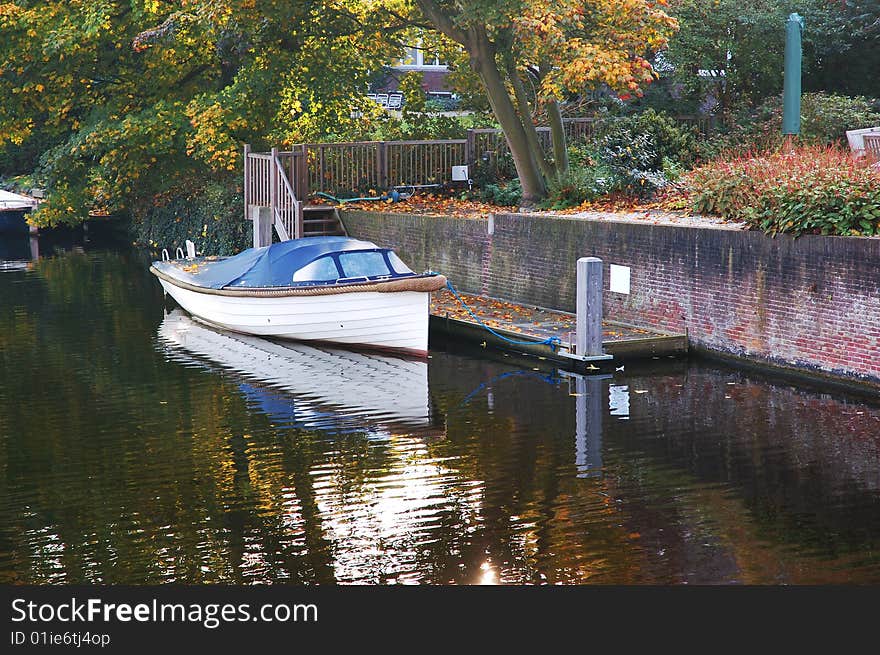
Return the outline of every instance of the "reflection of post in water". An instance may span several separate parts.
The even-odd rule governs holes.
[[[574,373],[562,373],[572,382],[576,399],[576,417],[575,462],[579,477],[599,477],[602,472],[602,399],[603,381],[611,376],[587,376]]]

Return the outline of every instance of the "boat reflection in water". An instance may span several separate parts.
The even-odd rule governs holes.
[[[511,367],[486,380],[484,362],[436,353],[429,361],[314,346],[223,331],[202,324],[179,309],[165,316],[157,334],[167,357],[179,363],[232,371],[238,392],[291,438],[282,440],[313,453],[306,475],[280,475],[269,454],[276,446],[249,457],[242,441],[239,457],[248,473],[264,481],[260,489],[274,489],[260,502],[276,508],[290,542],[310,544],[310,556],[323,563],[314,574],[296,573],[322,581],[369,583],[457,582],[488,584],[534,578],[528,565],[515,565],[504,576],[479,545],[485,506],[498,496],[511,497],[509,467],[541,442],[539,449],[566,442],[559,464],[591,485],[602,485],[602,409],[607,397],[601,378],[543,373]],[[533,436],[548,434],[547,418],[517,414],[515,398],[539,404],[567,389],[568,411],[555,413],[550,429],[569,432],[565,440]],[[268,564],[276,559],[269,545],[259,552],[240,562],[243,578],[267,580],[285,572]],[[482,435],[493,454],[484,467],[462,443],[462,434]],[[514,537],[516,552],[530,552],[532,536]],[[437,387],[437,404],[445,410],[433,413],[428,373]],[[528,504],[522,520],[530,526],[536,519],[535,508]],[[315,440],[297,438],[317,431],[331,438]],[[494,425],[503,426],[499,432],[484,433]],[[304,557],[299,545],[291,557]],[[468,561],[467,571],[457,565]]]
[[[238,373],[245,379],[238,387],[251,404],[278,423],[293,427],[342,433],[366,430],[368,434],[401,431],[418,432],[432,428],[432,416],[428,380],[428,365],[426,361],[382,354],[308,345],[296,342],[277,342],[253,336],[219,330],[196,321],[177,308],[165,316],[157,334],[168,355],[175,360],[190,364],[195,359],[203,364],[214,364]]]
[[[40,256],[39,241],[36,235],[6,234],[0,241],[0,272],[7,271],[29,270]]]

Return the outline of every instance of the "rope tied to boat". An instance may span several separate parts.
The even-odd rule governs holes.
[[[547,345],[555,352],[561,344],[561,338],[553,336],[540,341],[530,340],[516,340],[499,333],[486,324],[467,304],[458,292],[454,287],[451,281],[447,279],[446,283],[446,287],[461,304],[474,320],[482,327],[494,336],[511,345]]]

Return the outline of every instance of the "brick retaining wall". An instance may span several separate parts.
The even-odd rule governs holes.
[[[758,232],[527,215],[496,215],[490,224],[489,218],[467,219],[344,211],[343,218],[349,233],[393,248],[416,270],[431,269],[445,273],[460,289],[572,312],[575,305],[575,262],[579,256],[598,256],[605,262],[605,317],[673,331],[687,331],[693,346],[769,364],[879,384],[880,380],[880,239],[807,236],[796,239],[785,236],[770,238]],[[608,264],[631,267],[631,293],[627,295],[608,292]]]

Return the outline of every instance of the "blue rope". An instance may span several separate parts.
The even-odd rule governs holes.
[[[541,341],[527,340],[529,341],[511,339],[497,332],[483,322],[481,318],[475,314],[456,290],[452,284],[451,281],[447,280],[447,288],[462,305],[478,324],[493,335],[505,342],[515,345],[547,345],[555,352],[561,342],[560,338],[553,336]]]
[[[518,376],[535,377],[544,382],[552,385],[556,385],[560,382],[559,378],[553,375],[544,375],[531,371],[516,370],[499,374],[490,379],[482,383],[460,401],[458,405],[452,409],[457,409],[466,404],[474,397],[490,385],[509,377]]]

